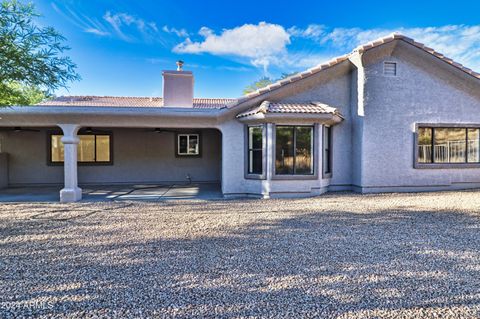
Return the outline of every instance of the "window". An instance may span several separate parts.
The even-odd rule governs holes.
[[[177,155],[180,156],[199,156],[200,154],[200,135],[198,134],[177,134]]]
[[[111,134],[89,134],[87,135],[79,135],[79,142],[77,146],[77,160],[79,164],[112,164],[111,155]],[[64,136],[60,134],[50,134],[50,163],[55,164],[62,164],[64,161],[64,146],[60,139]]]
[[[332,132],[332,128],[328,126],[324,126],[323,141],[323,150],[324,148],[323,157],[323,173],[327,175],[332,173],[331,166],[331,152],[332,136],[331,138]]]
[[[247,143],[248,147],[247,151],[248,155],[248,166],[247,173],[250,174],[263,175],[263,126],[248,126],[247,130],[248,132],[248,139]]]
[[[313,166],[313,126],[276,126],[276,146],[275,169],[275,173],[278,175],[311,175],[314,173]]]
[[[393,62],[384,62],[384,75],[391,76],[396,76],[397,74],[397,63]]]
[[[418,163],[429,164],[447,164],[470,163],[480,163],[480,128],[442,127],[419,127],[418,132]]]

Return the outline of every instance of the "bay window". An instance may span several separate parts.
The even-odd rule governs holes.
[[[332,156],[331,152],[332,136],[332,127],[328,126],[325,126],[323,132],[323,172],[324,176],[326,176],[331,175],[332,171]]]
[[[263,174],[264,167],[263,162],[263,126],[248,126],[247,129],[247,174],[259,175]]]
[[[276,126],[275,135],[275,139],[276,143],[275,148],[275,175],[314,175],[313,154],[313,139],[314,126]]]

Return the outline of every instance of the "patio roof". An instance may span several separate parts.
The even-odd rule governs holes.
[[[318,102],[302,103],[274,103],[267,101],[265,101],[259,105],[237,115],[236,118],[241,118],[254,115],[260,113],[266,114],[269,113],[278,113],[301,114],[329,114],[341,116],[337,109],[326,104]]]
[[[98,107],[163,107],[163,98],[157,97],[125,97],[103,96],[62,96],[57,98],[39,103],[38,106],[75,106]],[[230,103],[234,103],[237,99],[219,98],[193,98],[193,108],[200,109],[219,109],[227,107]]]

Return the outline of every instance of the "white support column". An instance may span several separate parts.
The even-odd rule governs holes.
[[[266,160],[266,166],[265,168],[266,176],[265,180],[262,180],[262,192],[263,198],[270,198],[271,187],[271,183],[272,177],[274,173],[274,163],[275,151],[273,125],[272,123],[267,123],[265,130],[266,138],[265,136],[266,144],[265,152]]]
[[[79,141],[77,134],[80,126],[75,124],[57,124],[63,130],[63,136],[61,140],[64,145],[64,188],[60,192],[60,202],[74,202],[82,199],[82,190],[78,186],[77,161],[77,148]]]

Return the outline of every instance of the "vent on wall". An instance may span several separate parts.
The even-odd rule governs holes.
[[[397,63],[393,62],[384,62],[384,75],[391,76],[396,76],[397,74]]]

